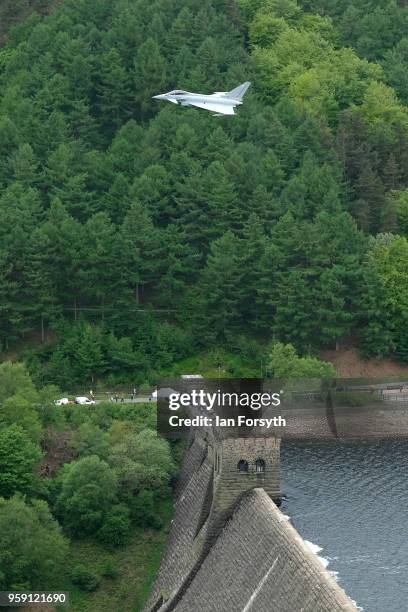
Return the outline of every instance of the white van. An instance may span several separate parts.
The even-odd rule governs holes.
[[[96,403],[95,400],[92,400],[87,397],[77,396],[79,397],[75,397],[75,404],[82,404],[80,405],[89,404],[94,404]]]

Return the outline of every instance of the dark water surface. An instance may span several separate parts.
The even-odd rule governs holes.
[[[303,538],[324,549],[318,555],[329,560],[328,569],[338,573],[339,583],[365,612],[408,612],[408,442],[356,443],[352,442],[326,443],[302,443],[282,442],[282,469],[283,491],[286,496],[281,509],[291,517],[291,521]]]

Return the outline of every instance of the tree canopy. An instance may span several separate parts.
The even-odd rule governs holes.
[[[166,3],[123,0],[65,0],[47,16],[36,13],[12,29],[0,53],[0,343],[4,350],[27,338],[54,340],[25,357],[38,382],[89,383],[101,377],[112,381],[128,380],[136,370],[139,380],[170,367],[174,362],[214,344],[231,351],[237,331],[248,339],[289,341],[301,352],[312,352],[352,337],[365,352],[371,353],[369,315],[361,310],[368,274],[364,263],[371,237],[386,232],[406,236],[406,192],[408,179],[408,128],[405,33],[408,9],[387,0],[381,3],[314,1],[237,0],[234,10],[214,0]],[[197,109],[182,109],[150,98],[156,93],[176,87],[205,92],[230,89],[246,79],[253,84],[235,117],[221,121]],[[392,341],[387,354],[397,356]]]

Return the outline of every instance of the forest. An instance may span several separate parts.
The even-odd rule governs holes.
[[[55,409],[53,399],[56,389],[52,386],[36,388],[23,365],[8,362],[0,364],[0,399],[2,408],[0,417],[0,590],[61,590],[70,593],[69,610],[93,612],[99,610],[141,610],[159,562],[171,514],[171,486],[177,473],[181,447],[156,436],[156,409],[152,404],[99,404],[95,406],[66,406]]]
[[[54,383],[66,388],[99,380],[140,383],[177,370],[177,362],[207,353],[239,356],[230,373],[259,375],[259,365],[273,342],[283,343],[300,356],[315,355],[319,350],[352,344],[362,355],[408,359],[408,7],[390,0],[184,0],[66,0],[60,3],[20,2],[22,21],[12,28],[0,52],[0,347],[4,355],[17,350],[38,385]],[[150,98],[174,87],[207,93],[230,89],[247,79],[253,83],[236,117],[214,117],[197,109],[183,109]]]

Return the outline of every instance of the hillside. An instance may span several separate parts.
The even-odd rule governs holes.
[[[0,368],[0,463],[0,587],[4,590],[23,588],[29,590],[49,589],[68,592],[70,600],[66,610],[78,612],[95,612],[103,609],[133,612],[142,609],[160,560],[172,514],[171,486],[176,475],[182,446],[156,437],[156,405],[137,403],[54,406],[55,387],[36,388],[22,364],[1,363]],[[47,606],[40,608],[50,612],[60,606]]]
[[[344,378],[371,378],[394,377],[400,380],[406,379],[408,375],[408,367],[406,364],[398,363],[390,359],[378,359],[374,358],[368,359],[361,359],[355,350],[351,349],[345,349],[338,351],[322,351],[319,356],[324,360],[333,364],[339,377]]]
[[[7,38],[8,33],[10,29],[26,19],[34,11],[41,15],[47,14],[50,10],[56,6],[61,0],[1,0],[0,5],[0,44],[4,43]]]
[[[117,381],[153,379],[161,372],[169,372],[178,360],[212,349],[238,356],[256,372],[271,339],[293,344],[300,354],[330,349],[352,335],[363,355],[408,361],[408,112],[404,102],[404,27],[387,27],[407,22],[408,9],[386,1],[362,17],[363,3],[296,2],[292,0],[176,1],[170,5],[159,0],[66,0],[46,18],[31,18],[14,30],[0,55],[0,348],[7,350],[35,335],[56,337],[57,342],[23,354],[37,381],[67,385],[103,379]],[[185,110],[150,97],[177,87],[192,91],[228,90],[247,79],[254,83],[236,117],[217,118],[196,109]],[[356,13],[363,31],[351,34],[345,26]],[[400,58],[399,82],[390,56]]]

